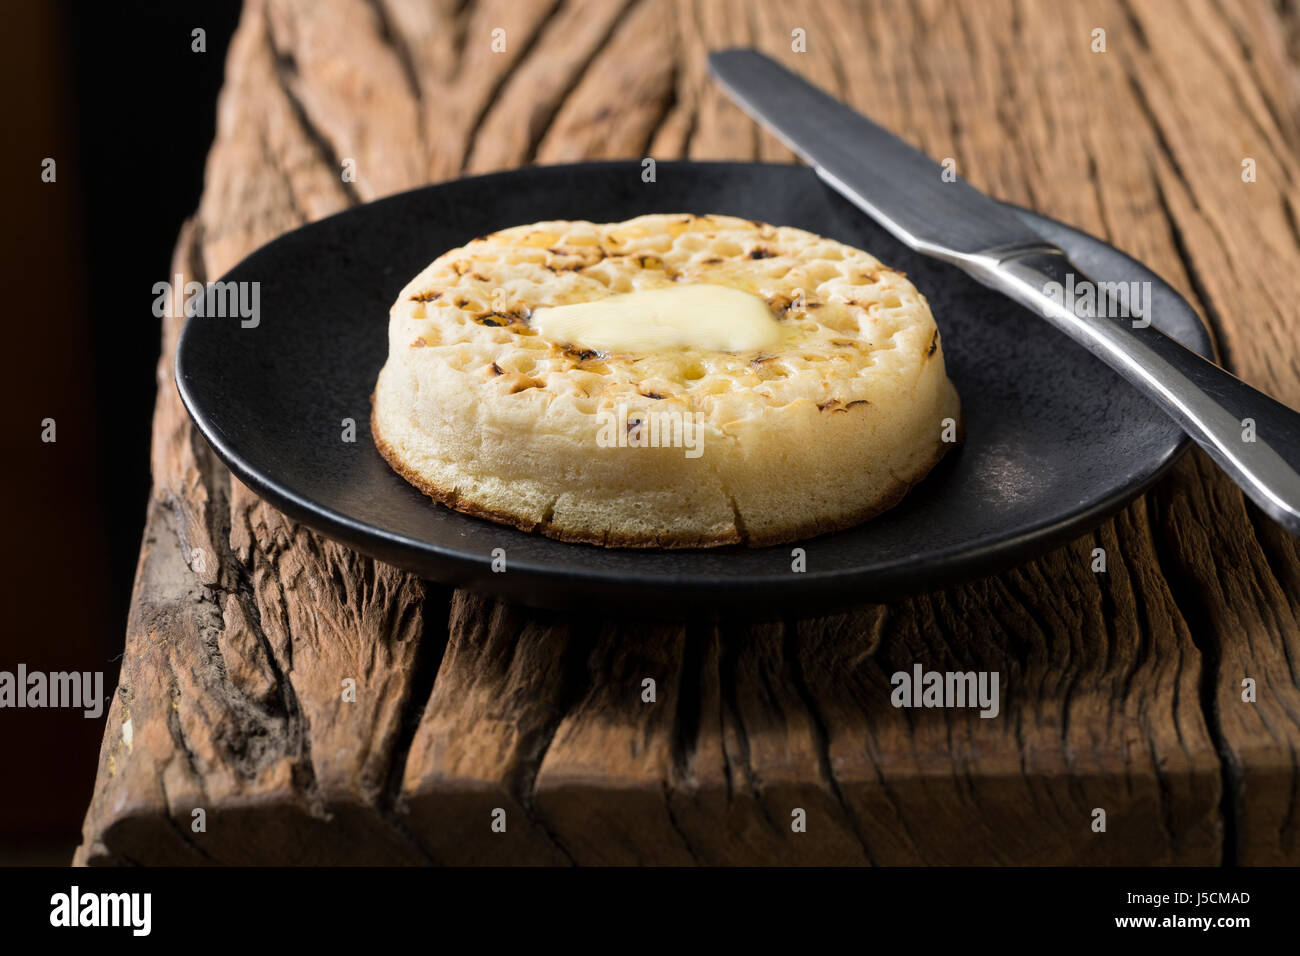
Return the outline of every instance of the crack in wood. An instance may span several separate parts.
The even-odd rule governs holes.
[[[537,123],[537,127],[530,136],[525,155],[536,162],[538,148],[547,135],[560,111],[581,82],[593,62],[598,58],[608,42],[626,22],[630,14],[637,5],[638,0],[618,0],[619,11],[604,31],[600,42],[593,46],[581,62],[575,65],[568,80]]]
[[[511,59],[509,67],[497,77],[479,109],[477,109],[469,125],[465,138],[466,145],[459,171],[463,176],[467,171],[468,163],[473,151],[472,147],[487,116],[514,72],[531,54],[545,32],[547,26],[562,6],[563,0],[555,0],[547,8],[542,18],[526,37],[522,48]],[[507,50],[512,48],[508,45]]]
[[[293,89],[293,79],[297,74],[297,66],[293,56],[276,45],[268,8],[264,8],[266,38],[273,60],[278,86],[297,121],[304,136],[316,149],[324,165],[335,173],[350,205],[358,205],[363,201],[357,190],[353,181],[343,178],[341,158],[326,136],[314,123],[304,104]]]
[[[869,864],[873,866],[879,865],[859,827],[856,816],[846,800],[834,773],[826,722],[809,690],[798,649],[799,635],[794,623],[787,621],[782,624],[784,633],[783,648],[785,662],[792,676],[793,684],[811,718],[817,750],[817,762],[822,781],[830,793],[843,816],[847,829],[853,834]]]
[[[1237,864],[1237,834],[1240,805],[1241,774],[1230,746],[1225,739],[1218,715],[1217,692],[1221,654],[1216,640],[1204,633],[1206,625],[1193,626],[1194,620],[1206,621],[1205,610],[1198,587],[1169,547],[1161,528],[1165,523],[1162,505],[1158,500],[1151,500],[1148,509],[1151,535],[1160,572],[1174,596],[1178,607],[1184,611],[1188,632],[1201,657],[1200,704],[1204,719],[1220,761],[1221,791],[1219,815],[1223,828],[1220,866],[1233,866]]]
[[[366,0],[376,18],[380,40],[391,48],[400,65],[409,93],[419,108],[423,99],[418,70],[406,40],[395,29],[384,0]],[[420,128],[421,149],[427,149],[423,140],[423,129]]]

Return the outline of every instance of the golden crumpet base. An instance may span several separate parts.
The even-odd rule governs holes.
[[[373,394],[372,431],[377,447],[394,469],[426,494],[451,508],[567,541],[629,547],[706,547],[738,543],[773,545],[852,526],[894,505],[942,457],[961,417],[958,396],[945,371],[939,334],[926,301],[905,277],[860,250],[801,231],[726,216],[647,215],[623,223],[543,222],[506,229],[443,254],[404,288],[390,312],[389,355]],[[734,353],[687,348],[619,354],[546,341],[528,323],[533,310],[687,282],[719,284],[754,294],[766,301],[783,328],[780,345],[756,352]],[[621,447],[599,437],[620,405],[631,422],[699,415],[700,454],[690,458],[681,447]]]

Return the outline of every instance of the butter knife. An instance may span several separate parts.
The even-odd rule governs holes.
[[[958,266],[981,283],[1032,310],[1101,359],[1171,416],[1263,511],[1295,535],[1300,532],[1300,415],[1160,332],[1144,316],[1135,318],[1067,258],[1061,249],[1037,233],[1009,209],[968,184],[924,154],[756,50],[734,49],[710,53],[710,70],[730,97],[750,116],[773,133],[814,169],[818,176],[910,248]],[[1098,291],[1093,297],[1074,300],[1059,290],[1087,287]]]

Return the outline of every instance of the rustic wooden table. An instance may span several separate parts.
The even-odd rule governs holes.
[[[122,665],[78,862],[109,863],[1300,863],[1300,549],[1196,451],[1116,519],[1048,556],[987,580],[834,617],[758,625],[658,624],[539,613],[433,587],[294,525],[231,478],[190,425],[170,377],[179,321],[165,320],[154,427],[153,488]],[[754,44],[859,107],[988,191],[1101,235],[1167,277],[1213,326],[1225,364],[1253,384],[1300,408],[1300,15],[1292,5],[1217,0],[754,3],[713,0],[436,0],[249,0],[231,49],[202,205],[179,239],[174,272],[209,281],[275,235],[358,202],[462,174],[595,157],[793,160],[726,100],[705,76],[707,49]],[[998,720],[963,710],[900,711],[889,706],[889,674],[913,666],[1000,671],[1004,700]],[[807,832],[791,832],[794,809],[806,810]],[[1109,556],[1105,574],[1091,570],[1095,547]],[[645,677],[657,681],[657,701],[642,702]],[[1106,832],[1093,831],[1094,808],[1106,810]]]

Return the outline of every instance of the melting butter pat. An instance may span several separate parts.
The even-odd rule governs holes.
[[[620,294],[589,302],[536,309],[529,323],[544,338],[557,343],[599,351],[640,352],[689,347],[712,351],[743,352],[757,350],[776,343],[781,338],[781,328],[763,299],[749,293],[715,284],[689,284]]]

